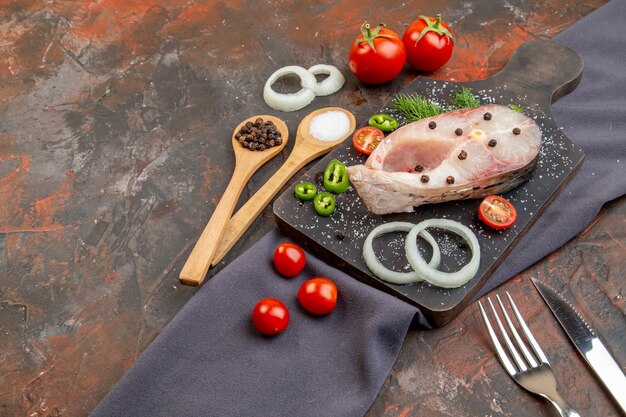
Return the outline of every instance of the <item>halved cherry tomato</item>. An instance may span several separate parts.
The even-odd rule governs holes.
[[[370,126],[366,126],[357,130],[353,136],[353,145],[358,151],[367,155],[371,154],[373,150],[375,150],[378,145],[384,137],[384,133],[379,129],[375,127]]]
[[[298,299],[303,308],[310,313],[318,315],[324,315],[330,313],[336,306],[338,293],[336,285],[329,279],[321,277],[316,277],[304,282],[300,288],[298,294]]]
[[[483,200],[479,206],[479,216],[482,221],[489,226],[496,229],[504,229],[509,227],[514,224],[517,218],[516,208],[508,201],[500,196],[490,195]]]
[[[289,312],[285,305],[279,300],[272,298],[266,298],[260,300],[255,306],[253,310],[252,317],[253,323],[258,331],[266,335],[275,335],[281,333],[288,327],[289,321]]]
[[[304,251],[296,244],[286,242],[278,245],[275,250],[273,259],[276,270],[282,275],[286,277],[293,277],[299,274],[305,266],[306,260]]]

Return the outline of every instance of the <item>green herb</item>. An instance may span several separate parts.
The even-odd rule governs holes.
[[[521,113],[522,111],[522,110],[519,105],[513,104],[509,104],[508,107],[511,108],[511,109]]]
[[[421,119],[438,115],[443,112],[442,108],[436,104],[417,94],[410,94],[398,93],[391,105],[391,108],[398,111],[406,118],[406,122],[413,122]]]
[[[480,100],[476,97],[471,89],[466,87],[461,86],[457,91],[454,98],[451,102],[452,109],[454,110],[466,108],[475,108],[481,106]]]

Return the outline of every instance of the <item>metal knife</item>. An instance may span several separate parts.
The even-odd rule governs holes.
[[[590,328],[586,322],[572,306],[572,305],[553,289],[532,277],[533,283],[544,300],[559,322],[574,345],[614,398],[626,415],[626,378],[621,368],[615,361],[595,332]]]

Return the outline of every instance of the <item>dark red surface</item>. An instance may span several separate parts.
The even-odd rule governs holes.
[[[348,75],[347,51],[363,20],[382,20],[400,33],[416,15],[442,13],[457,35],[454,56],[434,77],[459,81],[483,78],[499,70],[518,46],[528,39],[550,38],[605,2],[601,0],[587,2],[551,1],[408,2],[364,1],[292,3],[107,0],[97,1],[52,1],[18,0],[0,2],[0,394],[0,416],[86,416],[197,289],[179,286],[177,274],[226,186],[234,164],[229,135],[240,120],[270,111],[260,97],[265,79],[280,66],[295,64],[307,67],[320,62],[334,64],[349,77],[341,92],[284,117],[293,134],[300,118],[316,108],[332,105],[350,109],[360,123],[418,75],[406,66],[398,79],[384,87],[368,88]],[[585,415],[617,415],[600,386],[573,350],[527,279],[537,275],[559,288],[567,287],[583,312],[612,347],[619,362],[626,363],[623,285],[626,238],[626,201],[622,199],[607,206],[591,227],[563,248],[505,285],[532,320],[530,324],[551,359],[558,363],[557,376],[569,400]],[[545,405],[518,388],[504,373],[488,345],[474,305],[447,326],[432,332],[410,332],[400,358],[368,415],[452,416],[463,415],[521,416],[546,413]],[[269,207],[227,257],[226,264],[275,225]],[[253,177],[241,201],[261,185],[289,154],[292,144]]]

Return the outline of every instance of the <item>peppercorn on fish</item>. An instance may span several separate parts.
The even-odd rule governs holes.
[[[457,110],[407,124],[387,136],[370,155],[365,164],[347,167],[350,180],[370,211],[376,214],[413,211],[416,206],[453,200],[478,198],[507,191],[525,182],[530,176],[536,165],[541,144],[541,132],[534,120],[505,106],[497,105],[486,105],[478,108]]]

